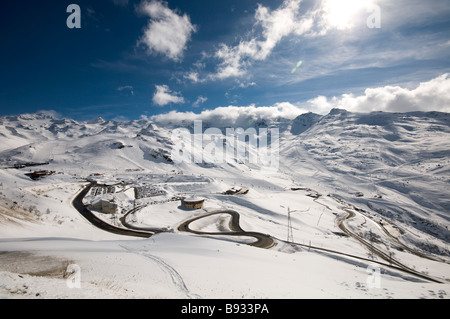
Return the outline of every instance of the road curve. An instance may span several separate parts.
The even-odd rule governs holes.
[[[430,256],[426,254],[409,247],[401,242],[387,230],[383,223],[375,221],[380,228],[382,229],[385,234],[392,242],[400,247],[405,250],[409,252],[422,258],[425,258],[434,261],[448,263],[450,263],[445,260],[437,257]]]
[[[241,227],[239,222],[240,216],[236,211],[228,210],[221,210],[205,214],[191,219],[184,222],[178,226],[178,231],[188,232],[199,235],[213,235],[240,236],[244,236],[256,238],[256,242],[248,244],[250,246],[268,249],[274,246],[275,242],[271,236],[264,234],[256,232],[250,232],[244,231]],[[230,221],[229,226],[232,231],[228,232],[205,232],[193,230],[188,226],[194,221],[210,216],[215,215],[219,215],[221,214],[228,214],[232,217]]]
[[[271,236],[260,233],[244,231],[240,226],[239,222],[240,216],[237,212],[228,210],[223,210],[196,217],[181,224],[178,228],[178,230],[199,235],[209,235],[244,236],[255,237],[257,241],[248,245],[261,248],[270,248],[274,246],[275,242]],[[168,232],[168,230],[164,228],[138,228],[126,222],[126,218],[131,212],[132,214],[143,207],[138,207],[130,211],[124,216],[120,220],[127,229],[117,227],[105,222],[94,215],[83,203],[83,199],[89,192],[91,188],[99,185],[95,182],[90,182],[74,199],[72,203],[75,209],[84,217],[95,226],[103,230],[116,234],[144,238],[148,238],[158,233]],[[230,232],[217,232],[211,233],[195,231],[189,228],[189,224],[199,219],[216,214],[228,214],[232,216],[230,223],[230,228],[234,231]]]
[[[348,209],[343,209],[347,214],[347,216],[343,218],[337,219],[337,224],[340,229],[349,236],[359,241],[362,245],[366,247],[372,252],[377,255],[384,260],[404,271],[427,280],[432,281],[438,283],[443,283],[440,281],[435,278],[426,275],[416,271],[403,264],[382,251],[369,242],[368,242],[361,236],[353,232],[348,228],[346,226],[344,222],[349,219],[355,216],[354,212]]]
[[[154,234],[162,233],[164,232],[168,232],[167,228],[144,227],[137,227],[127,222],[126,218],[127,220],[128,215],[133,214],[145,207],[146,207],[146,205],[143,205],[136,207],[129,211],[122,217],[120,218],[120,222],[126,227],[133,230],[143,232],[148,232]]]
[[[184,222],[177,227],[179,231],[187,232],[199,235],[206,235],[247,236],[256,238],[256,242],[247,245],[262,248],[271,248],[276,244],[274,238],[269,235],[256,232],[247,232],[242,229],[239,222],[240,216],[237,212],[229,210],[222,210],[205,214],[191,219]],[[88,194],[91,188],[98,185],[96,182],[92,182],[82,190],[74,199],[72,203],[75,209],[84,217],[95,226],[106,231],[116,234],[144,238],[148,238],[157,233],[168,232],[164,229],[134,229],[126,229],[113,226],[96,217],[92,212],[87,209],[83,202],[84,197]],[[337,251],[296,243],[288,243],[308,248],[351,257],[362,260],[374,262],[385,266],[394,268],[433,282],[442,283],[441,281],[413,270],[397,261],[393,259],[380,250],[375,248],[358,235],[352,232],[345,226],[344,221],[355,216],[354,212],[347,210],[347,216],[337,221],[340,229],[350,236],[356,239],[373,251],[383,259],[388,261],[393,264],[390,265]],[[206,217],[220,214],[228,214],[232,216],[229,226],[232,232],[206,232],[196,231],[189,228],[190,224],[195,221]],[[132,209],[128,214],[136,211]],[[123,225],[128,227],[127,222]],[[285,242],[285,241],[277,239],[278,241]],[[143,208],[140,207],[135,210]]]
[[[115,234],[129,236],[145,238],[151,237],[155,233],[149,233],[149,232],[133,230],[116,227],[110,224],[105,222],[97,217],[90,211],[87,208],[83,203],[83,200],[93,186],[97,186],[97,182],[92,182],[82,190],[74,199],[72,203],[75,209],[85,218],[91,223],[95,226],[101,229]]]

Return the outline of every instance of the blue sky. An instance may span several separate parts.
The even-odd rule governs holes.
[[[146,117],[182,116],[211,112],[251,112],[260,111],[289,116],[308,111],[326,113],[331,107],[342,107],[355,111],[394,111],[427,110],[450,111],[450,53],[450,2],[439,0],[424,1],[412,0],[282,0],[262,1],[240,0],[215,1],[209,0],[171,1],[151,0],[33,1],[2,1],[0,24],[2,36],[0,55],[0,115],[30,113],[45,110],[79,120],[96,118],[131,120]],[[66,22],[70,15],[66,10],[71,3],[80,6],[81,28],[68,28]],[[300,60],[302,66],[293,70]]]

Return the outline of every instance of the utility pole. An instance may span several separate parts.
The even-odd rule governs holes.
[[[293,235],[292,223],[291,218],[291,212],[289,206],[288,209],[288,223],[287,242],[294,242]]]
[[[287,229],[288,227],[287,234],[287,242],[293,243],[294,241],[293,234],[293,230],[291,217],[291,213],[296,212],[305,212],[309,211],[309,207],[307,210],[290,210],[289,206],[288,209],[288,220]]]
[[[374,240],[374,236],[371,229],[369,231],[370,250],[369,253],[369,258],[374,259],[374,246],[373,244]]]

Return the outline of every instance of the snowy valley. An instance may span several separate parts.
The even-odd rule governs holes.
[[[334,108],[328,115],[303,114],[294,119],[247,118],[235,124],[244,129],[278,128],[279,132],[279,165],[276,171],[266,171],[256,164],[236,159],[226,162],[177,163],[173,158],[173,131],[179,127],[194,130],[193,122],[162,123],[145,119],[126,122],[98,119],[86,122],[55,118],[44,114],[28,114],[0,117],[0,297],[9,298],[447,298],[450,293],[450,114],[435,112],[387,113],[353,113]],[[229,125],[225,122],[203,120],[203,129],[215,127],[224,132]],[[187,207],[187,199],[200,205],[199,209]],[[204,145],[196,149],[194,144],[191,153],[201,153]]]

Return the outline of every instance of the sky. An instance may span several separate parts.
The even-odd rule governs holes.
[[[0,17],[1,42],[0,59],[0,116],[45,111],[60,117],[87,120],[99,117],[116,120],[189,118],[215,115],[232,117],[241,115],[294,117],[306,112],[325,114],[332,108],[338,107],[357,112],[450,111],[450,2],[445,0],[260,0],[188,0],[103,0],[13,1],[1,2]]]

